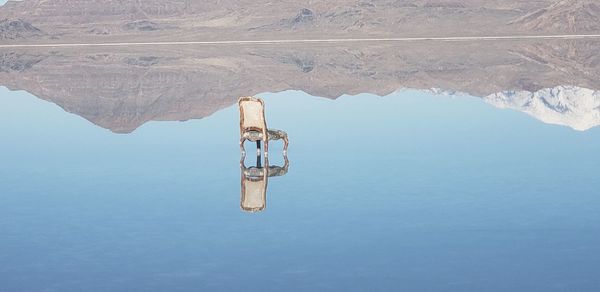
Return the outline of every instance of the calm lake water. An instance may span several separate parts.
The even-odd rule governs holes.
[[[285,130],[290,134],[289,173],[269,180],[267,209],[255,214],[240,211],[239,118],[235,105],[204,119],[185,122],[150,122],[129,135],[115,134],[26,93],[0,88],[0,235],[0,291],[502,291],[596,291],[600,286],[600,180],[596,177],[600,171],[600,129],[579,132],[565,127],[544,124],[522,113],[495,108],[474,97],[441,95],[407,90],[384,97],[369,95],[347,96],[330,100],[292,91],[259,95],[266,99],[268,125]],[[271,164],[282,164],[281,144],[272,145]]]

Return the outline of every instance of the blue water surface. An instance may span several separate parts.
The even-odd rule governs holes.
[[[234,106],[204,119],[185,122],[150,122],[129,135],[115,134],[26,93],[0,89],[0,291],[597,291],[600,287],[600,156],[600,129],[583,132],[542,123],[522,113],[497,109],[469,96],[446,97],[418,91],[402,91],[383,98],[367,94],[330,100],[293,91],[260,95],[266,99],[268,125],[288,131],[291,140],[289,174],[269,180],[267,210],[257,214],[240,211],[239,116]],[[272,145],[271,164],[282,164],[281,143]]]

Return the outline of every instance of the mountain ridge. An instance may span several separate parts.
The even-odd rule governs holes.
[[[555,0],[514,1],[480,0],[467,1],[457,0],[424,0],[410,1],[374,0],[369,2],[345,0],[317,1],[303,0],[296,1],[244,0],[233,1],[153,0],[140,1],[131,0],[26,0],[22,1],[10,1],[0,8],[0,19],[14,20],[21,19],[44,31],[46,35],[42,38],[11,40],[11,43],[54,42],[109,42],[156,40],[169,41],[212,40],[235,39],[239,40],[313,38],[358,38],[381,37],[418,37],[504,35],[556,34],[565,33],[600,33],[593,0],[571,0],[586,4],[569,9]],[[572,15],[586,16],[587,7],[593,10],[588,17],[580,17],[575,24],[562,21],[563,25],[556,25],[553,21],[557,19],[567,19]]]
[[[545,123],[558,125],[567,126],[578,131],[586,131],[594,127],[600,126],[600,91],[574,86],[559,86],[552,88],[546,88],[535,92],[523,91],[508,91],[496,93],[482,98],[488,103],[500,108],[511,109],[526,113]]]
[[[528,29],[536,31],[542,31],[546,29],[553,31],[563,31],[571,33],[581,33],[600,30],[600,3],[594,0],[561,0],[549,6],[532,12],[510,23],[512,24],[521,25]]]
[[[429,42],[404,44],[320,45],[202,46],[153,47],[150,51],[145,47],[119,48],[58,48],[0,49],[0,84],[14,90],[25,90],[40,98],[57,104],[67,111],[83,117],[100,126],[119,133],[129,133],[149,121],[200,119],[236,103],[237,97],[289,90],[301,90],[309,94],[333,99],[346,94],[372,93],[381,96],[389,95],[400,88],[428,89],[437,88],[483,97],[506,91],[523,91],[534,92],[566,84],[594,90],[600,89],[600,57],[597,53],[600,41],[578,40],[574,41],[543,41],[467,42],[449,43],[439,46]]]
[[[13,40],[39,37],[45,35],[41,30],[29,23],[21,19],[11,20],[6,19],[4,20],[0,20],[0,40]]]

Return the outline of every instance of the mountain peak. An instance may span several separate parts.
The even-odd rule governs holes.
[[[600,125],[600,91],[593,90],[574,86],[558,86],[556,87],[543,89],[535,92],[521,91],[506,91],[493,94],[483,98],[487,102],[499,108],[507,108],[524,112],[546,123],[551,124],[567,126],[579,131],[585,131]]]
[[[42,31],[28,22],[21,19],[11,20],[5,19],[0,21],[0,39],[7,39],[11,40],[18,39],[34,37],[43,35]]]

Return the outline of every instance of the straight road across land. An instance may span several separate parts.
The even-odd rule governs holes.
[[[172,41],[150,42],[124,42],[102,43],[76,43],[20,44],[0,45],[0,48],[17,48],[40,47],[95,47],[118,46],[150,46],[173,45],[240,45],[251,44],[262,45],[275,44],[330,43],[344,43],[367,42],[408,42],[431,41],[487,41],[510,40],[524,40],[547,39],[593,39],[600,38],[600,34],[593,34],[591,35],[544,35],[522,36],[499,36],[445,37],[418,37],[396,38],[352,38],[330,39],[296,39],[274,40],[235,40],[213,41]]]

